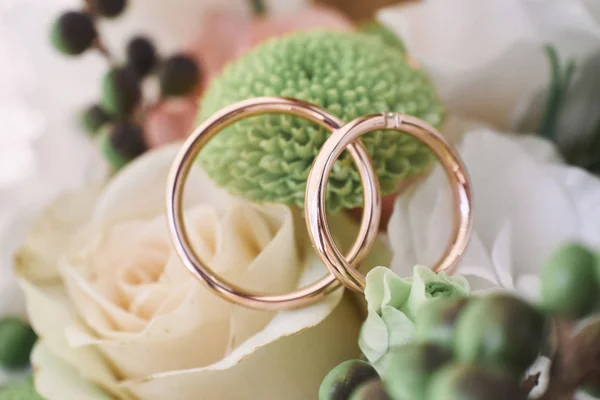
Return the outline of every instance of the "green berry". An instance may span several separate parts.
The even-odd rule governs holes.
[[[102,89],[102,107],[111,114],[121,116],[127,116],[132,113],[140,101],[141,97],[141,93],[139,77],[131,68],[123,67],[118,67],[110,70],[104,77]]]
[[[521,389],[518,377],[502,371],[490,369],[481,366],[454,364],[446,367],[435,373],[431,380],[430,386],[427,391],[426,400],[523,400],[527,399],[527,393]]]
[[[4,387],[0,387],[0,400],[44,400],[36,391],[32,377],[31,376],[19,381],[13,382],[8,385]]]
[[[182,55],[176,55],[167,59],[162,67],[159,78],[160,80],[161,92],[163,96],[181,96],[189,94],[198,85],[200,78],[200,72],[197,63],[189,57]]]
[[[342,363],[330,371],[324,379],[319,389],[318,400],[347,400],[352,393],[363,383],[373,380],[379,380],[379,375],[373,366],[367,362],[360,360],[349,360]]]
[[[107,18],[112,18],[117,16],[123,12],[127,4],[126,0],[89,0],[90,5],[92,10],[97,14]]]
[[[403,400],[422,399],[425,393],[431,374],[450,360],[452,356],[450,351],[440,346],[429,344],[421,344],[411,343],[393,348],[386,353],[378,364],[382,373],[382,378],[386,389],[392,399]]]
[[[26,367],[29,363],[30,353],[37,339],[36,334],[27,323],[20,319],[15,317],[5,317],[0,322],[0,366],[10,369],[18,369]]]
[[[415,70],[408,64],[404,54],[381,41],[360,33],[313,30],[309,32],[300,32],[266,41],[228,65],[220,76],[212,80],[201,103],[198,121],[204,121],[218,110],[235,102],[259,96],[278,96],[291,97],[310,102],[322,107],[346,122],[365,115],[384,112],[406,113],[420,118],[437,127],[443,121],[444,109],[431,83],[422,71]],[[230,192],[254,201],[283,203],[303,208],[307,177],[315,157],[329,135],[328,131],[305,119],[286,115],[271,114],[245,119],[224,129],[208,143],[199,156],[199,162],[213,180]],[[390,131],[376,131],[360,137],[371,157],[381,185],[382,195],[395,193],[400,183],[429,169],[435,159],[427,146],[402,132]],[[350,157],[344,153],[335,164],[327,188],[327,208],[332,212],[362,206],[363,194],[360,178]]]
[[[545,328],[545,319],[543,315],[527,303],[515,297],[504,294],[497,294],[471,300],[461,313],[456,323],[455,355],[461,361],[478,363],[492,367],[501,367],[519,374],[532,364],[539,355],[543,343]]]
[[[126,52],[127,56],[127,64],[141,77],[145,76],[154,69],[158,61],[158,57],[153,43],[147,38],[140,36],[134,38],[128,43]]]
[[[541,275],[541,297],[542,307],[552,313],[577,318],[583,317],[592,312],[598,303],[600,296],[600,284],[596,276],[597,260],[596,255],[588,249],[578,244],[569,244],[558,249],[550,258],[542,270]]]
[[[114,168],[116,170],[118,170],[137,157],[144,153],[147,149],[142,128],[136,125],[125,122],[120,122],[110,127],[100,135],[100,148],[105,157]]]
[[[70,11],[61,15],[53,25],[51,31],[51,41],[55,48],[61,52],[68,55],[79,55],[91,47],[97,37],[97,33],[92,19],[88,14],[81,12]]]
[[[438,344],[447,348],[452,349],[454,345],[455,331],[455,324],[459,314],[467,304],[468,299],[466,297],[458,298],[444,299],[428,302],[424,307],[420,308],[415,320],[415,335],[418,341]]]
[[[87,131],[91,134],[97,133],[104,125],[112,120],[111,116],[107,113],[98,105],[92,105],[86,109],[82,116],[82,124]]]
[[[359,386],[352,394],[348,400],[393,400],[387,393],[383,384],[382,380],[373,379]]]

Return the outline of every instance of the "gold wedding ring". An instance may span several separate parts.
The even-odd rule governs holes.
[[[436,130],[418,118],[396,113],[383,113],[358,118],[332,133],[326,141],[317,156],[309,175],[305,199],[305,216],[313,246],[329,270],[347,287],[359,292],[364,291],[365,277],[344,259],[333,240],[327,223],[325,197],[327,182],[334,163],[350,143],[355,143],[361,135],[376,130],[395,130],[407,133],[425,144],[438,158],[451,185],[454,205],[454,226],[451,238],[445,251],[433,268],[435,272],[445,271],[452,274],[466,248],[472,227],[471,188],[466,170],[459,156]],[[361,164],[359,170],[373,167]],[[365,193],[374,189],[370,186],[365,186]]]
[[[333,132],[342,126],[343,122],[319,107],[299,100],[275,97],[262,97],[239,102],[221,110],[212,116],[198,127],[185,142],[175,159],[169,177],[167,187],[167,218],[170,234],[177,253],[188,270],[209,288],[228,301],[254,309],[276,310],[298,308],[318,301],[331,292],[341,287],[341,283],[331,272],[318,281],[310,285],[285,294],[270,294],[253,292],[231,284],[214,273],[200,258],[190,243],[189,235],[184,222],[183,199],[185,181],[200,151],[219,131],[235,122],[247,117],[268,113],[278,113],[289,114],[305,118]],[[361,141],[345,143],[359,171],[361,180],[365,188],[364,195],[365,210],[357,239],[346,257],[341,256],[345,264],[353,267],[361,262],[371,249],[377,234],[381,206],[378,181],[368,154]],[[334,256],[338,257],[339,249]]]
[[[439,160],[451,185],[454,207],[454,226],[452,235],[444,252],[432,269],[437,272],[444,271],[452,274],[466,248],[472,227],[471,189],[466,170],[458,155],[436,130],[418,118],[395,113],[375,114],[359,118],[345,125],[339,119],[317,106],[295,99],[272,97],[260,97],[236,103],[216,113],[198,127],[185,142],[175,159],[169,176],[167,188],[167,219],[171,237],[177,253],[189,271],[209,288],[228,301],[254,309],[275,310],[297,308],[319,301],[325,296],[343,285],[356,291],[363,292],[365,287],[365,277],[356,268],[369,252],[377,235],[381,209],[380,186],[371,160],[359,137],[364,134],[376,130],[396,130],[409,134],[429,147]],[[253,292],[228,282],[213,272],[200,258],[191,245],[183,214],[183,197],[186,179],[200,150],[222,129],[241,119],[267,113],[283,113],[305,118],[332,132],[319,152],[310,171],[306,189],[305,204],[305,216],[311,242],[330,273],[316,282],[291,292],[282,294],[272,294]],[[346,256],[342,255],[332,238],[327,221],[325,198],[327,183],[334,164],[344,150],[348,150],[357,167],[364,190],[364,210],[357,239]]]

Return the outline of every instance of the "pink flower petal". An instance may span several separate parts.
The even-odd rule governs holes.
[[[182,98],[180,99],[170,99],[157,105],[154,109],[150,110],[147,115],[144,124],[146,135],[146,139],[149,147],[157,147],[188,136],[194,127],[194,123],[198,107],[196,98]]]
[[[236,50],[239,55],[251,49],[262,42],[270,38],[284,35],[292,32],[316,29],[347,30],[353,30],[354,27],[352,23],[347,17],[331,8],[320,6],[315,6],[304,9],[300,12],[271,18],[258,18],[250,25],[247,34],[241,37]]]

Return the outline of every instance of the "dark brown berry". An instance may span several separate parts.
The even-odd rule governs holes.
[[[439,370],[432,378],[425,399],[432,400],[527,400],[527,394],[520,386],[519,378],[504,371],[468,364],[453,364]]]
[[[117,170],[123,167],[129,162],[142,154],[148,149],[144,137],[142,127],[126,122],[119,122],[108,129],[101,139],[101,150],[105,157],[113,166]]]
[[[102,90],[102,107],[111,114],[121,116],[128,116],[136,107],[140,101],[141,97],[141,91],[139,77],[135,71],[128,67],[118,67],[110,70],[104,78]]]
[[[161,92],[163,96],[181,96],[189,94],[196,86],[199,82],[200,78],[200,73],[198,65],[192,58],[182,55],[176,55],[167,59],[162,67],[160,74],[160,80]]]
[[[460,314],[456,323],[455,352],[459,360],[493,367],[504,368],[519,374],[532,364],[539,355],[544,342],[545,324],[545,318],[543,314],[526,302],[516,297],[506,294],[495,294],[471,300]]]
[[[125,8],[127,4],[126,0],[89,0],[93,12],[101,16],[108,18],[112,18],[117,16],[122,13]]]
[[[68,55],[79,55],[91,47],[97,36],[97,34],[93,20],[88,14],[81,12],[70,11],[61,15],[54,23],[51,30],[51,41],[55,48],[61,52]]]
[[[142,77],[151,72],[156,66],[158,59],[154,45],[150,40],[144,37],[139,36],[132,39],[128,44],[126,52],[127,54],[127,63],[131,68],[135,70],[138,75]]]
[[[94,134],[98,132],[104,125],[112,120],[111,116],[99,105],[92,105],[85,110],[82,117],[82,123],[84,127],[90,134]]]
[[[330,371],[321,384],[318,396],[319,400],[347,400],[352,393],[361,385],[371,380],[379,380],[379,375],[372,365],[367,362],[360,360],[349,360],[342,363]]]

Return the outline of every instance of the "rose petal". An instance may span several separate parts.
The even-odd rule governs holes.
[[[164,212],[165,206],[165,189],[167,185],[167,179],[172,162],[181,145],[179,142],[149,152],[138,158],[123,169],[111,180],[102,193],[97,202],[92,218],[94,223],[108,225],[123,221],[154,217]],[[203,202],[226,208],[230,197],[222,190],[216,187],[198,166],[192,168],[186,184],[186,192],[183,204],[194,204]]]
[[[45,398],[52,399],[77,400],[81,399],[90,400],[113,400],[114,397],[97,386],[82,378],[74,367],[68,364],[54,355],[50,349],[42,343],[37,344],[32,353],[32,364],[35,370],[35,384],[37,392]],[[119,397],[126,400],[129,397]]]
[[[154,374],[143,379],[125,382],[124,386],[131,389],[139,397],[150,400],[171,397],[182,399],[195,399],[200,392],[206,399],[239,398],[269,398],[304,399],[313,396],[326,372],[340,362],[357,354],[356,338],[360,324],[354,305],[347,299],[338,304],[341,294],[337,292],[322,303],[306,308],[279,313],[262,331],[242,344],[223,360],[208,367]],[[322,274],[322,263],[315,257],[304,275],[311,280]],[[331,335],[332,331],[345,333],[341,335]]]
[[[26,295],[29,320],[37,334],[42,338],[44,346],[65,362],[77,367],[78,374],[82,377],[89,379],[114,393],[119,393],[123,391],[115,386],[116,380],[111,370],[99,353],[94,349],[89,347],[73,348],[67,341],[65,333],[68,329],[73,329],[77,327],[81,330],[86,329],[79,325],[63,289],[59,286],[37,286],[23,279],[20,283]],[[124,392],[122,398],[127,398]]]
[[[54,282],[58,281],[58,260],[66,248],[69,248],[74,237],[85,223],[94,206],[100,192],[100,187],[95,187],[90,189],[64,194],[51,203],[43,213],[40,219],[34,223],[25,241],[15,255],[15,272],[19,275],[23,276],[32,281]]]

